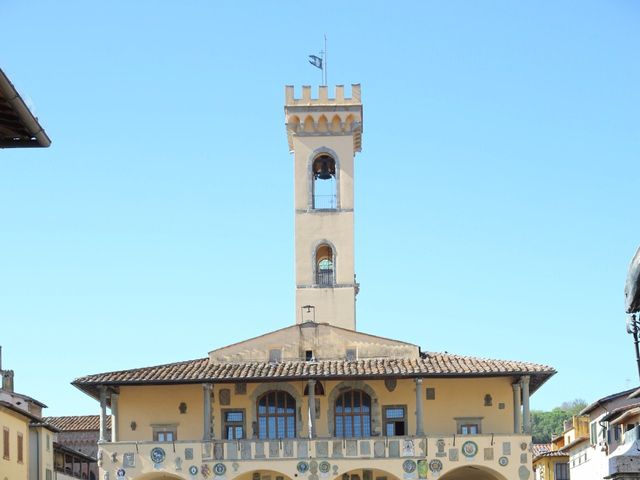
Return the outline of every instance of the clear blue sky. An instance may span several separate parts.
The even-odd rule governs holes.
[[[0,151],[0,335],[5,367],[16,370],[16,389],[49,404],[49,415],[98,413],[98,405],[69,384],[80,375],[204,357],[209,350],[294,323],[293,230],[293,172],[284,129],[284,84],[318,84],[321,72],[307,63],[307,55],[320,51],[324,32],[329,38],[329,84],[361,83],[364,112],[363,150],[356,159],[356,270],[362,288],[358,300],[358,329],[415,343],[425,350],[538,362],[554,366],[560,372],[533,396],[533,408],[550,408],[577,397],[589,400],[638,384],[631,337],[625,333],[623,290],[628,264],[640,242],[638,158],[640,147],[640,4],[634,1],[326,2],[309,6],[302,2],[4,1],[0,4],[1,66],[33,108],[54,143],[49,149]]]

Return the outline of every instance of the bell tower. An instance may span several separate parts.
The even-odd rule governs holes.
[[[286,127],[290,152],[294,153],[295,209],[295,266],[296,288],[296,323],[313,321],[355,330],[355,299],[358,289],[354,268],[354,156],[361,150],[362,118],[361,89],[359,84],[352,84],[351,98],[345,98],[343,85],[335,86],[335,98],[329,98],[327,86],[319,86],[317,98],[311,97],[311,86],[302,86],[302,98],[295,98],[293,86],[286,86],[285,99]]]

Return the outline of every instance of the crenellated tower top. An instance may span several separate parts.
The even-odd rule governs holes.
[[[301,98],[295,98],[294,86],[289,85],[285,87],[285,111],[288,140],[290,152],[294,150],[293,135],[306,136],[341,135],[353,135],[353,147],[355,152],[361,151],[362,117],[361,88],[359,84],[351,84],[351,97],[345,97],[344,85],[335,85],[335,97],[329,97],[328,86],[319,86],[317,98],[312,98],[311,86],[303,86]]]

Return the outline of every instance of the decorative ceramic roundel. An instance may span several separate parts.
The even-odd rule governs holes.
[[[416,462],[412,460],[405,460],[402,465],[403,469],[405,473],[411,473],[415,471],[416,469]]]
[[[443,465],[441,461],[437,459],[433,459],[429,464],[429,468],[431,472],[436,473],[441,471],[443,467]]]
[[[197,475],[198,471],[198,467],[194,465],[193,465],[189,467],[189,473],[193,476]]]
[[[321,473],[328,473],[330,470],[331,466],[329,462],[327,461],[323,461],[319,463],[319,467],[318,468]]]
[[[477,453],[478,451],[478,447],[476,443],[472,441],[468,441],[464,443],[463,444],[461,448],[463,455],[468,458],[474,457]]]
[[[125,470],[121,468],[117,470],[116,474],[118,478],[124,478],[126,473]]]
[[[298,472],[303,474],[307,472],[309,470],[309,466],[307,462],[301,461],[299,463],[298,461],[297,468]]]
[[[509,462],[508,458],[505,456],[503,456],[499,458],[498,462],[500,466],[507,466]]]
[[[226,472],[226,466],[222,463],[216,463],[213,468],[213,470],[216,476],[221,476],[225,474]]]
[[[150,457],[153,463],[158,464],[162,463],[165,459],[166,458],[166,454],[164,450],[160,447],[156,447],[152,449],[150,453]]]

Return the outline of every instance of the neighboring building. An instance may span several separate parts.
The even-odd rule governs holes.
[[[0,428],[2,432],[0,439],[0,449],[2,453],[0,460],[0,480],[53,480],[53,443],[57,429],[43,421],[41,415],[42,410],[46,405],[30,397],[14,392],[14,371],[2,369],[1,354],[0,349],[0,375],[2,379],[2,388],[0,388]]]
[[[529,479],[532,473],[529,397],[556,372],[552,367],[524,362],[496,360],[422,351],[417,345],[356,331],[355,299],[359,288],[354,276],[354,156],[361,149],[362,111],[359,85],[353,85],[351,98],[345,98],[343,87],[337,86],[335,98],[329,98],[326,87],[320,87],[318,98],[312,100],[310,87],[303,87],[302,98],[295,98],[293,87],[286,87],[285,117],[290,150],[294,154],[296,293],[295,324],[212,351],[204,358],[157,366],[90,375],[72,381],[75,386],[100,402],[99,478],[124,480],[197,479],[236,480],[375,480],[440,478],[444,480]],[[107,408],[112,409],[112,439],[107,441]]]
[[[591,480],[614,479],[623,480],[640,479],[640,445],[637,441],[640,431],[637,427],[640,420],[640,403],[633,396],[635,388],[601,398],[584,408],[580,414],[565,422],[563,436],[554,439],[556,451],[568,455],[570,480]]]
[[[87,415],[83,416],[70,416],[44,417],[44,421],[58,429],[57,442],[61,449],[70,449],[77,454],[81,454],[93,460],[89,466],[89,479],[98,478],[98,469],[96,461],[98,450],[99,431],[100,419],[98,415]],[[107,439],[110,439],[111,422],[111,418],[107,417]],[[56,468],[60,467],[61,463],[56,460]]]
[[[0,68],[0,148],[37,147],[47,147],[52,143],[46,133],[37,120],[30,111],[12,83]]]
[[[2,387],[0,391],[0,450],[3,454],[0,458],[0,480],[70,480],[74,478],[88,480],[94,478],[97,470],[95,458],[89,456],[58,444],[56,440],[59,429],[42,417],[42,409],[47,406],[33,398],[14,392],[14,372],[10,370],[3,370],[1,364],[1,349],[0,352],[0,375],[2,379]]]
[[[0,428],[2,429],[1,446],[2,455],[0,459],[0,478],[10,480],[19,480],[36,479],[51,480],[53,473],[53,458],[52,439],[56,429],[42,422],[40,418],[28,412],[28,410],[17,406],[9,401],[0,400]]]
[[[562,450],[565,444],[565,437],[562,435],[553,438],[551,443],[545,444],[534,444],[532,453],[533,457],[533,462],[534,476],[535,480],[569,480],[569,455]]]

